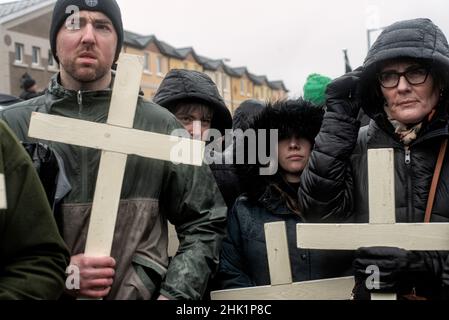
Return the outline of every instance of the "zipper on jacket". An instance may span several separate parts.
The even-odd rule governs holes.
[[[81,200],[83,203],[87,203],[88,199],[88,192],[87,188],[88,188],[87,184],[88,180],[88,165],[87,148],[83,147],[80,147],[81,155],[81,173],[80,171],[81,179]],[[83,99],[82,92],[80,89],[77,93],[77,100],[79,109],[78,111],[79,119],[83,121]]]
[[[79,116],[81,116],[82,110],[83,108],[82,103],[83,105],[82,92],[80,89],[77,93],[77,100],[79,108]]]
[[[411,161],[412,163],[411,155],[411,151],[410,146],[406,146],[405,149],[405,159],[407,178],[407,221],[412,221],[414,209],[413,206],[413,191],[412,178],[412,174]]]
[[[411,163],[411,151],[409,146],[406,146],[405,149],[405,163],[406,165],[410,165]]]

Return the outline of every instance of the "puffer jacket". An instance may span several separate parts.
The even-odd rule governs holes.
[[[287,206],[284,189],[291,188],[291,193],[295,193],[292,187],[284,183],[281,190],[277,184],[268,184],[264,193],[255,201],[246,194],[239,197],[229,214],[228,223],[228,232],[223,244],[219,268],[216,279],[216,289],[228,289],[270,285],[270,279],[264,225],[268,223],[283,221],[286,223],[289,253],[293,282],[299,282],[320,279],[327,279],[350,275],[352,271],[351,265],[353,256],[352,252],[347,252],[320,250],[297,249],[296,225],[305,221]]]
[[[297,185],[287,183],[280,172],[272,176],[262,175],[259,170],[265,166],[258,160],[255,164],[249,163],[236,167],[244,195],[238,198],[229,215],[228,230],[223,246],[217,280],[220,289],[268,285],[270,284],[264,224],[272,222],[286,221],[289,252],[293,281],[295,282],[338,277],[348,275],[352,272],[352,252],[343,252],[297,249],[296,224],[305,222],[303,213],[298,210],[296,197]],[[292,136],[298,136],[312,141],[318,132],[321,124],[323,111],[309,103],[302,100],[290,101],[269,105],[249,122],[249,128],[257,130],[274,128],[278,129],[279,139],[283,139]],[[262,141],[257,141],[258,146]]]
[[[66,267],[69,261],[69,253],[58,231],[45,195],[43,188],[27,154],[4,122],[0,121],[0,173],[4,178],[0,183],[5,183],[1,188],[6,187],[7,208],[0,210],[0,300],[47,299],[58,299],[64,289]]]
[[[116,276],[112,289],[107,299],[154,299],[160,293],[174,299],[200,299],[205,291],[208,279],[216,269],[226,222],[226,208],[208,166],[195,167],[133,156],[129,155],[122,191],[111,257],[117,259]],[[65,198],[61,207],[62,235],[73,256],[84,252],[87,231],[101,151],[49,141],[49,145],[62,157],[72,190]],[[48,92],[44,95],[1,111],[0,115],[23,142],[38,142],[27,136],[31,112],[35,111],[104,124],[107,119],[112,90],[89,92],[75,92],[64,89],[58,82],[57,74],[51,81]],[[134,125],[135,129],[167,134],[180,127],[174,116],[161,107],[139,98]],[[167,253],[167,219],[175,225],[180,241],[178,253],[169,264]]]
[[[394,130],[385,113],[382,99],[375,88],[380,86],[376,80],[376,74],[380,62],[391,59],[408,57],[428,60],[448,74],[449,68],[449,46],[442,32],[427,19],[415,19],[394,24],[385,30],[379,37],[367,56],[360,81],[360,103],[366,114],[372,119],[370,125],[359,130],[360,123],[351,117],[331,112],[325,114],[323,124],[310,159],[309,166],[302,175],[299,196],[300,207],[309,221],[339,222],[343,221],[368,222],[367,149],[393,148],[395,156],[395,176],[396,220],[401,223],[407,222],[418,223],[424,222],[424,215],[437,159],[442,142],[449,137],[447,110],[447,99],[443,97],[431,122],[426,125],[409,148],[403,145],[395,134]],[[432,213],[432,222],[449,222],[449,157],[446,153],[446,159],[443,166]],[[448,252],[428,252],[425,256],[429,266],[437,275],[441,274],[441,267]],[[425,291],[439,291],[426,288],[420,288]],[[443,88],[447,92],[449,88]]]

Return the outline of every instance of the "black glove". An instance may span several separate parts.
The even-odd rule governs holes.
[[[329,84],[326,90],[326,103],[327,111],[346,115],[357,119],[360,110],[359,95],[359,80],[363,70],[362,66],[355,70],[344,75],[336,79]]]
[[[385,247],[374,247],[370,248],[361,248],[357,250],[355,254],[354,267],[356,283],[356,297],[365,297],[364,291],[389,293],[408,294],[415,288],[417,283],[425,283],[434,276],[433,272],[426,261],[424,255],[425,253],[403,250],[404,249]],[[367,272],[368,267],[377,267],[379,271],[379,275],[373,274],[373,268],[368,274]],[[380,280],[376,282],[367,281],[368,277],[371,279]],[[374,286],[367,286],[370,284]]]

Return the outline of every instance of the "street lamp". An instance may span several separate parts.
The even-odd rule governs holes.
[[[368,47],[368,51],[370,50],[371,46],[371,33],[376,32],[382,31],[386,28],[384,27],[380,27],[382,28],[375,28],[367,29],[367,37]]]

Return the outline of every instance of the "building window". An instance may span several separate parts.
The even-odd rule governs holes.
[[[217,86],[220,91],[222,91],[223,84],[222,83],[222,77],[220,73],[216,73],[215,75],[216,81],[215,81]]]
[[[226,80],[228,80],[225,74],[222,74],[222,78],[223,88],[224,91],[228,91],[229,87],[228,81]]]
[[[163,76],[164,74],[165,69],[164,71],[163,61],[164,63],[163,57],[159,56],[158,56],[156,61],[157,67],[157,73],[159,76]]]
[[[240,85],[241,89],[240,87],[241,91],[241,95],[245,95],[245,83],[244,79],[241,79]]]
[[[145,52],[144,55],[144,71],[150,72],[150,54],[147,52]]]
[[[18,63],[24,63],[24,45],[19,43],[16,43],[15,46],[15,62]]]
[[[213,73],[209,74],[210,77],[217,86],[218,86],[217,79],[217,77],[215,73]]]
[[[41,53],[40,48],[32,46],[32,64],[36,66],[39,66],[41,63]]]
[[[53,67],[55,66],[54,59],[53,55],[51,50],[48,50],[48,67]]]

